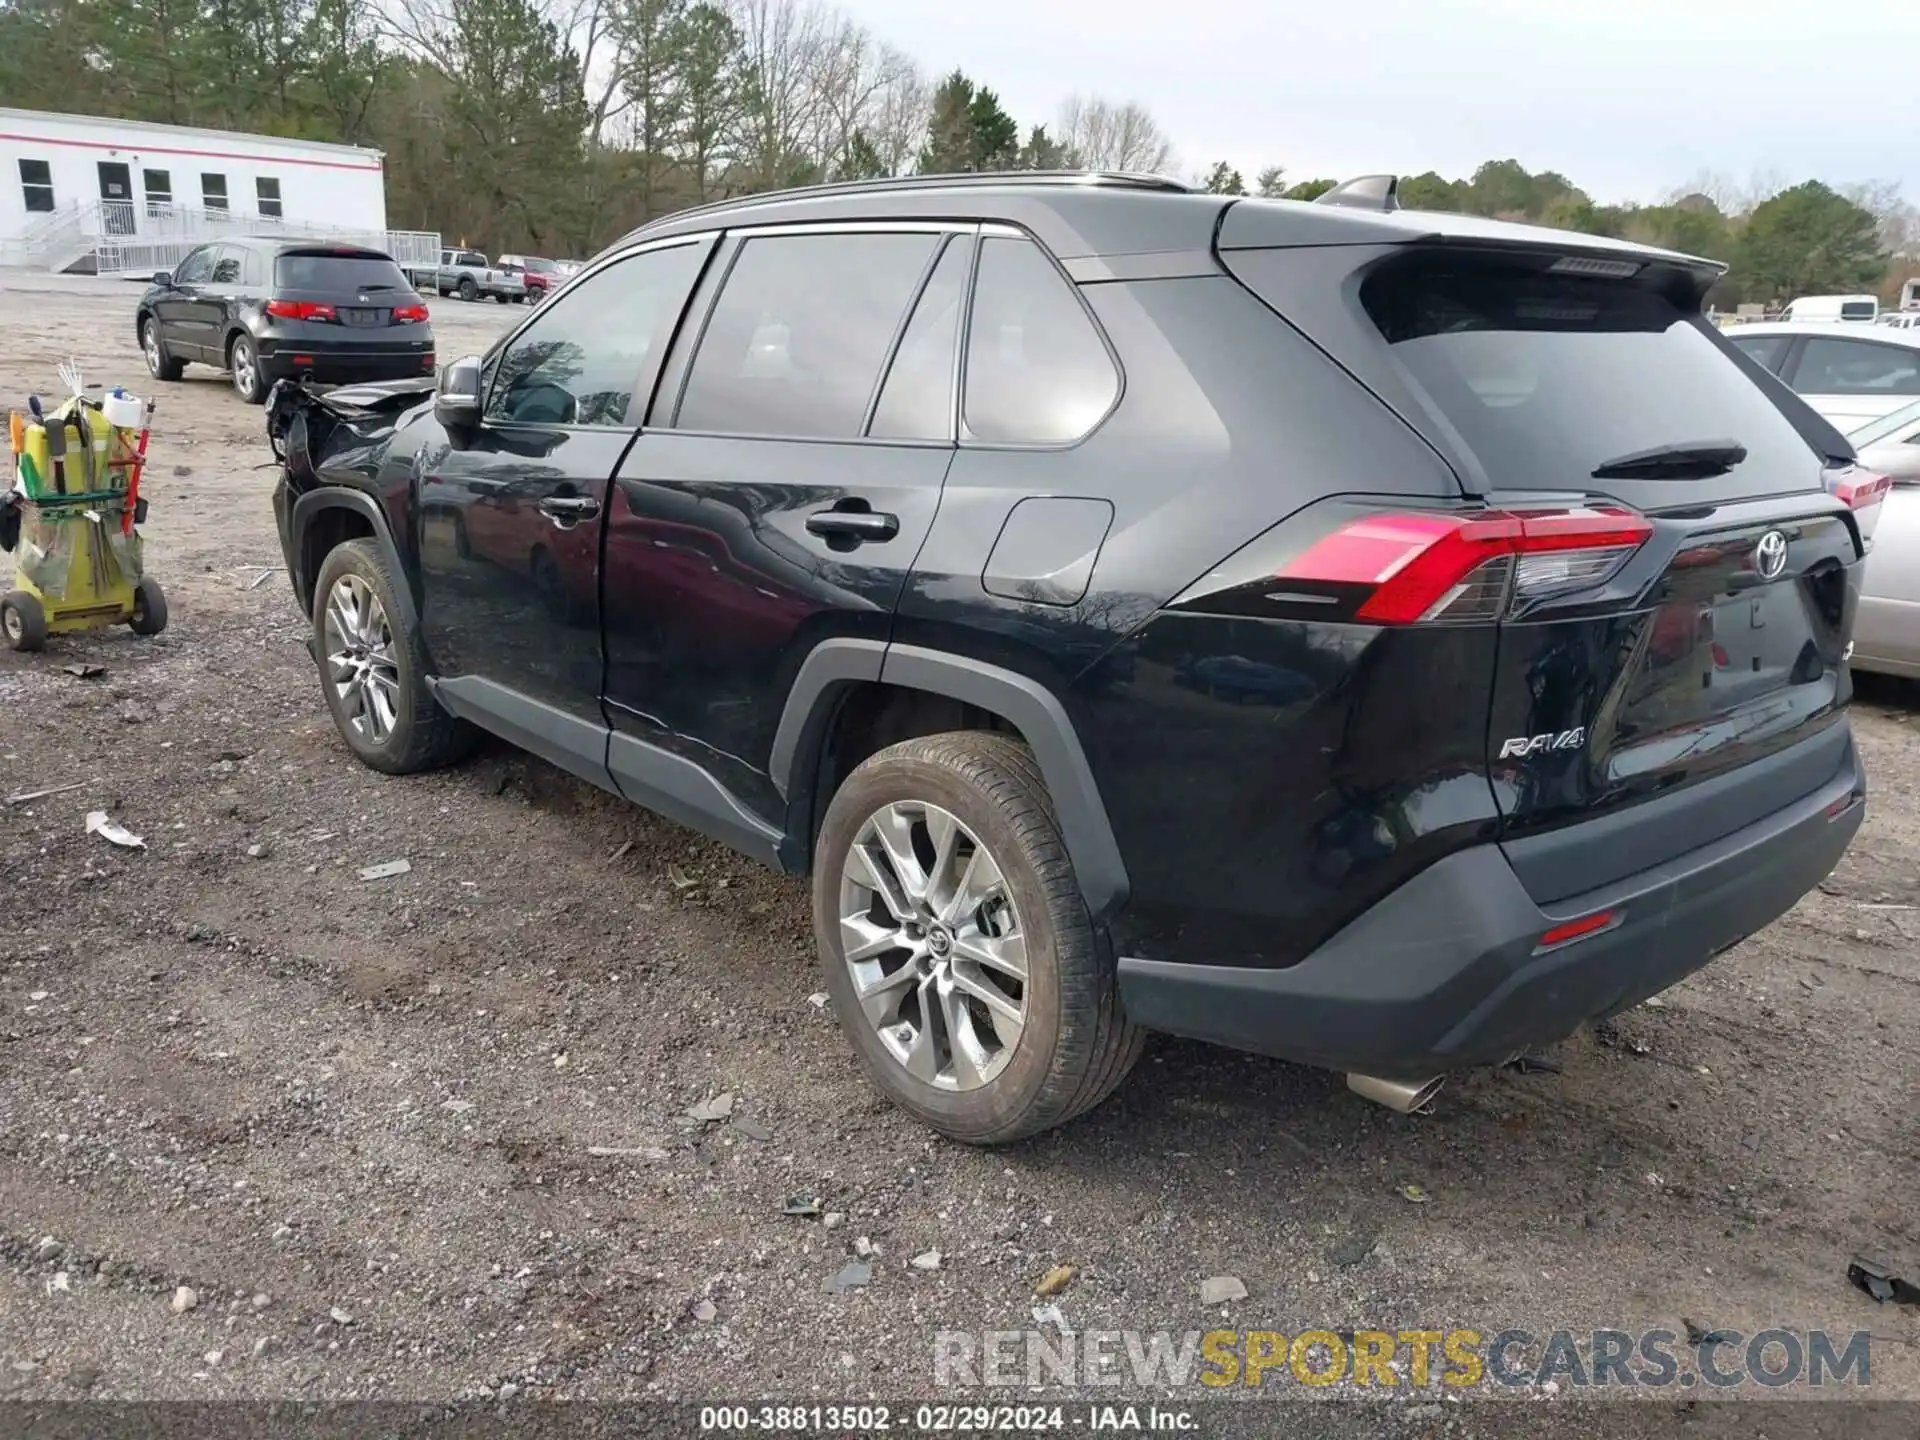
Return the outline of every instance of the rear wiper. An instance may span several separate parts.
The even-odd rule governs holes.
[[[1707,440],[1679,443],[1631,453],[1603,462],[1590,473],[1596,479],[1638,478],[1663,479],[1707,478],[1725,473],[1747,459],[1748,450],[1736,440]]]
[[[379,291],[391,291],[399,287],[388,284],[366,284],[358,287],[361,292],[368,293]]]

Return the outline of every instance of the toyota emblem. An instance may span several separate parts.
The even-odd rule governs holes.
[[[1753,558],[1756,571],[1763,580],[1770,581],[1777,579],[1784,571],[1788,560],[1789,546],[1787,538],[1781,531],[1773,530],[1764,535],[1756,545]]]

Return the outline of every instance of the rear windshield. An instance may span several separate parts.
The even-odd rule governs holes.
[[[1840,314],[1844,320],[1871,320],[1875,318],[1878,306],[1872,302],[1848,302],[1841,305]]]
[[[1635,453],[1689,443],[1732,440],[1747,449],[1746,467],[1806,469],[1812,451],[1776,406],[1706,332],[1699,314],[1634,281],[1548,273],[1543,266],[1506,258],[1427,254],[1397,260],[1371,275],[1361,288],[1362,305],[1408,371],[1470,448],[1495,488],[1532,489],[1584,485],[1600,465]]]
[[[548,274],[553,273],[556,267],[553,261],[539,258],[528,258],[523,265],[527,271],[538,274]]]
[[[276,260],[276,286],[284,290],[343,292],[354,293],[377,290],[408,290],[412,288],[395,262],[383,256],[344,256],[336,254],[295,252],[281,255]]]

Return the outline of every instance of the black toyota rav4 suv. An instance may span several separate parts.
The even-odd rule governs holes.
[[[1004,1142],[1068,1120],[1103,1100],[1157,1029],[1341,1070],[1360,1092],[1408,1110],[1450,1069],[1499,1062],[1661,991],[1782,913],[1832,869],[1863,819],[1864,783],[1849,726],[1848,632],[1879,485],[1831,429],[1701,316],[1715,263],[1580,234],[1396,210],[1390,183],[1354,184],[1315,204],[1226,198],[1129,176],[921,178],[762,196],[683,213],[630,234],[481,357],[445,365],[436,384],[276,394],[269,427],[285,466],[274,504],[326,700],[353,752],[392,774],[450,763],[483,729],[778,868],[809,875],[825,989],[877,1086],[940,1132],[968,1142]]]

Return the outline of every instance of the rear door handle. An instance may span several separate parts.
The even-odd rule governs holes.
[[[847,539],[855,542],[891,540],[899,533],[899,520],[894,514],[863,511],[827,510],[809,515],[805,528],[812,534],[831,539]]]
[[[569,526],[582,520],[595,518],[600,512],[600,502],[593,497],[581,496],[550,496],[539,500],[537,509],[560,527]]]

